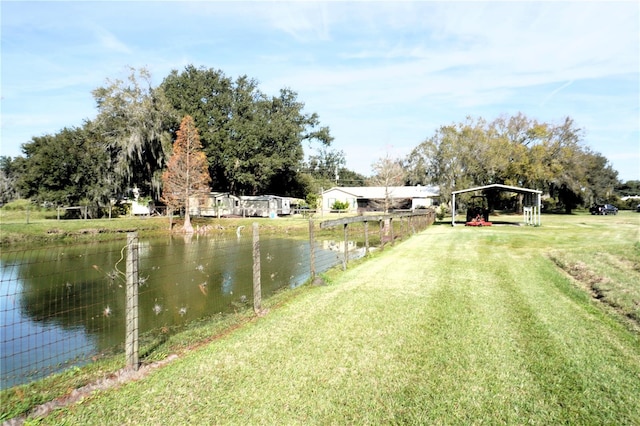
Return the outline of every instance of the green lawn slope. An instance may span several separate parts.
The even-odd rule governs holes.
[[[436,225],[342,272],[329,273],[326,286],[311,287],[264,315],[134,382],[86,396],[81,402],[54,412],[37,424],[306,424],[640,424],[640,335],[633,329],[640,298],[640,246],[638,242],[638,217],[630,213],[613,217],[544,217],[541,228],[509,226],[477,229]],[[581,261],[590,275],[616,281],[604,289],[605,297],[593,298],[593,282],[572,275],[569,266]]]

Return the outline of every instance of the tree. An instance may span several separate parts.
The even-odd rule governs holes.
[[[370,182],[375,186],[381,186],[385,188],[384,211],[386,214],[392,206],[392,202],[393,196],[391,187],[404,185],[405,179],[405,172],[401,160],[392,158],[390,156],[388,152],[384,157],[376,161],[372,166],[374,173],[375,173]]]
[[[439,185],[441,196],[444,202],[451,200],[451,192],[457,189],[469,187],[473,182],[473,176],[465,172],[472,160],[467,154],[468,150],[460,143],[459,128],[455,125],[448,125],[439,127],[434,136],[427,139],[412,151],[407,160],[409,172],[409,181],[411,185],[422,184],[428,184]]]
[[[110,156],[109,163],[114,179],[114,192],[120,193],[134,186],[154,196],[159,194],[161,182],[160,175],[171,147],[172,132],[177,124],[177,116],[167,101],[162,91],[152,87],[150,73],[145,69],[136,70],[132,68],[126,81],[107,79],[107,86],[95,89],[92,93],[97,104],[98,114],[92,124],[104,140],[106,150]]]
[[[327,127],[320,127],[317,115],[303,113],[304,104],[298,101],[296,93],[288,89],[282,89],[277,96],[268,97],[259,90],[257,82],[243,75],[234,81],[218,70],[194,67],[190,65],[181,73],[175,70],[164,80],[161,86],[170,103],[179,113],[192,116],[201,135],[203,148],[209,162],[210,173],[220,189],[239,194],[253,194],[264,192],[286,193],[290,187],[300,186],[298,172],[304,158],[303,142],[317,141],[328,146],[332,140]]]
[[[640,180],[630,180],[618,183],[615,188],[616,193],[621,197],[627,196],[628,197],[636,197],[640,196]]]
[[[207,158],[202,149],[198,132],[192,117],[186,115],[181,122],[173,148],[173,153],[169,159],[166,170],[162,173],[163,191],[162,199],[170,208],[178,208],[184,206],[185,210],[184,232],[189,233],[194,232],[190,220],[190,198],[199,196],[208,192],[211,179],[208,170]]]
[[[0,206],[20,197],[16,186],[17,174],[17,162],[10,157],[6,156],[0,156]]]
[[[448,201],[453,190],[496,183],[540,189],[555,197],[568,213],[579,204],[602,193],[610,193],[617,176],[605,159],[582,146],[583,132],[570,117],[566,117],[558,124],[536,122],[519,113],[511,117],[500,117],[489,124],[482,119],[473,120],[469,118],[462,123],[439,127],[434,136],[427,139],[412,151],[407,160],[410,183],[433,184],[439,185],[443,201]]]
[[[96,142],[93,134],[85,127],[79,128],[65,128],[53,135],[46,135],[32,138],[30,142],[23,144],[22,150],[26,157],[19,157],[15,160],[20,169],[16,184],[22,196],[40,202],[47,202],[59,205],[76,205],[82,200],[87,200],[93,203],[96,208],[109,199],[108,194],[103,193],[102,189],[105,185],[108,174],[104,167],[107,162],[105,152]]]
[[[585,202],[589,204],[612,202],[615,198],[614,192],[617,185],[619,185],[618,174],[611,166],[606,158],[601,154],[592,152],[586,149],[582,161],[585,165],[585,178],[586,185],[583,186]]]

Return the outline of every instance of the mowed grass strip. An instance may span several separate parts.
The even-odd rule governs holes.
[[[138,382],[91,395],[81,403],[51,414],[41,424],[561,424],[640,424],[640,345],[638,337],[610,317],[607,311],[587,297],[553,263],[542,248],[559,230],[551,228],[470,228],[436,226],[336,276],[328,286],[313,288],[254,322],[188,355]],[[572,235],[578,240],[585,237],[580,233]]]

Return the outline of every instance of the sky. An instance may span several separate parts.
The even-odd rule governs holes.
[[[274,2],[205,1],[191,2],[153,1],[38,1],[1,1],[0,6],[1,21],[1,156],[22,156],[21,146],[35,136],[54,134],[65,127],[81,126],[84,120],[94,118],[98,112],[91,91],[106,84],[107,79],[126,79],[130,68],[147,67],[156,86],[173,70],[181,71],[188,65],[215,69],[234,79],[245,75],[258,81],[261,92],[276,96],[281,88],[291,88],[305,105],[304,113],[317,113],[321,124],[330,128],[334,141],[331,147],[344,152],[348,169],[370,176],[372,163],[385,156],[403,158],[443,126],[464,121],[468,117],[490,120],[519,113],[542,122],[559,123],[569,116],[584,132],[583,145],[605,156],[623,181],[640,179],[640,2],[584,1],[488,2],[382,1]]]

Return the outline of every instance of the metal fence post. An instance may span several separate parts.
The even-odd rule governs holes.
[[[261,296],[260,255],[259,232],[259,224],[254,222],[253,225],[253,285],[254,307],[254,313],[259,314],[261,310]]]
[[[138,236],[136,232],[127,233],[126,281],[126,333],[125,340],[126,362],[126,367],[137,370],[139,366],[138,335],[138,281],[138,267],[139,263],[138,254]]]

